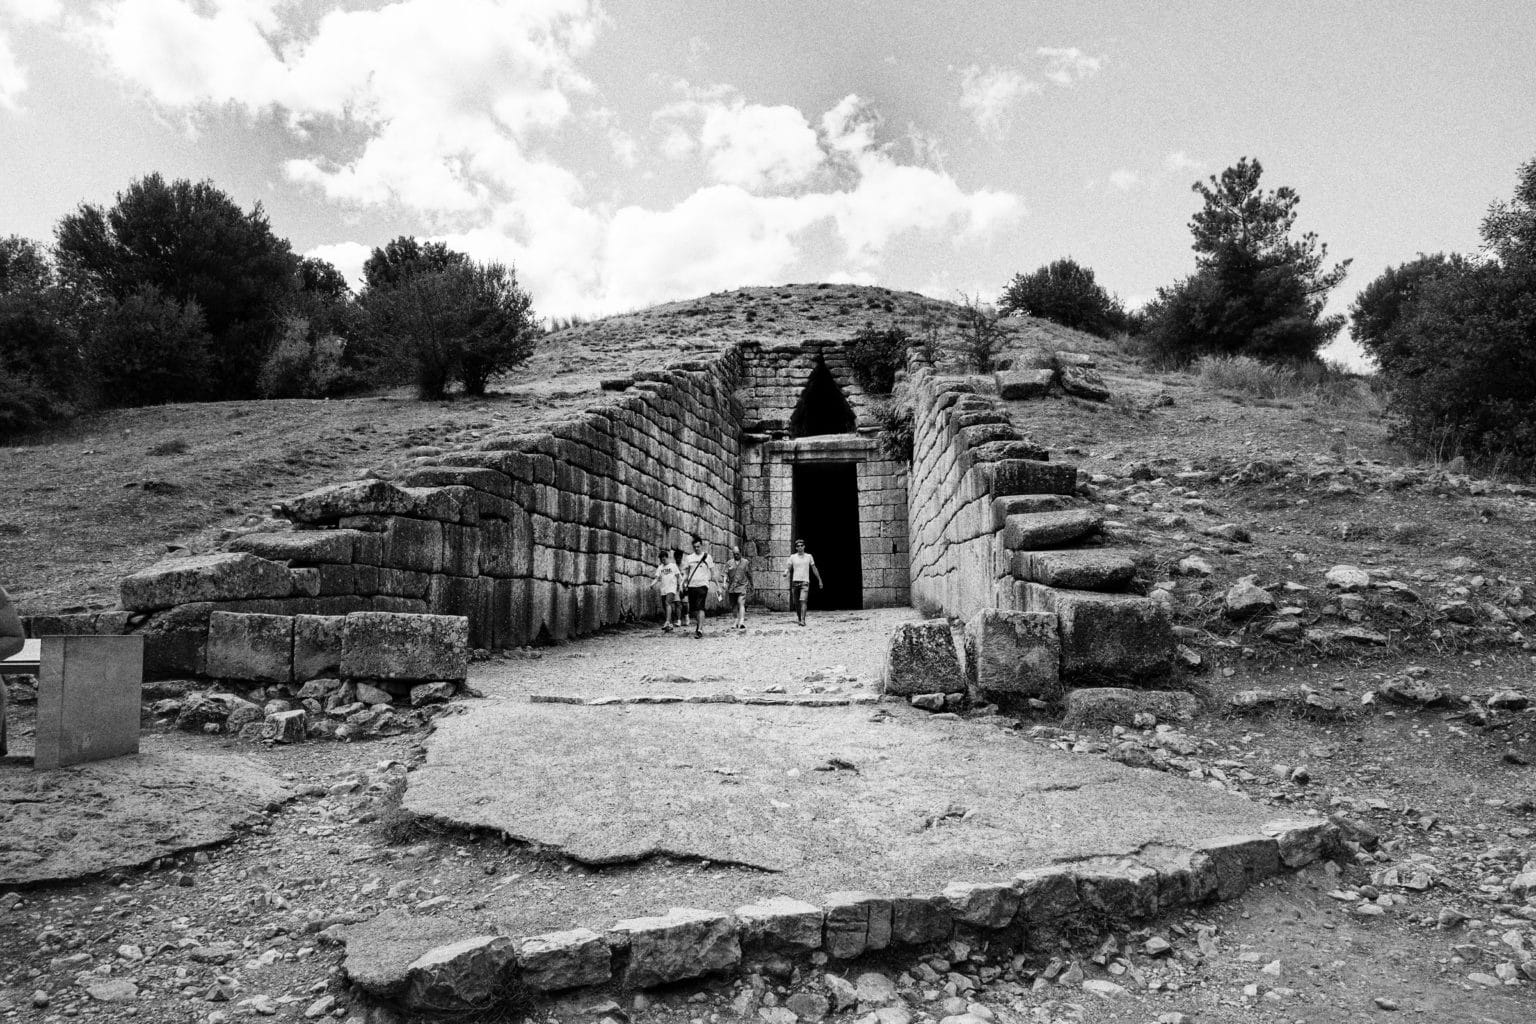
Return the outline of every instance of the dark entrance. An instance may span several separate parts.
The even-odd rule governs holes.
[[[810,589],[809,607],[819,609],[858,609],[862,607],[862,570],[859,531],[856,465],[851,462],[827,462],[823,463],[798,463],[793,466],[793,537],[806,540],[807,550],[814,558],[825,587]]]
[[[791,436],[795,438],[854,432],[856,417],[841,389],[823,361],[818,360],[792,413],[789,424]]]

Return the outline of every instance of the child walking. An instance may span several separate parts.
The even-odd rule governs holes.
[[[663,606],[664,614],[663,632],[673,631],[673,619],[677,604],[680,588],[681,573],[673,552],[663,547],[660,551],[660,561],[654,574]],[[679,610],[678,617],[681,622],[681,614]]]
[[[746,603],[752,587],[752,576],[749,561],[744,558],[739,547],[733,546],[731,550],[731,557],[726,566],[726,580],[728,596],[737,616],[735,628],[739,630],[745,630]]]

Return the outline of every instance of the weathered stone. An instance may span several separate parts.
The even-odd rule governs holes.
[[[1150,713],[1160,721],[1189,721],[1199,708],[1195,694],[1181,691],[1141,690],[1112,687],[1095,687],[1073,690],[1067,694],[1063,725],[1068,728],[1118,725],[1132,727],[1138,714]]]
[[[1135,577],[1136,565],[1130,553],[1122,550],[1102,548],[1088,548],[1077,550],[1045,551],[1017,551],[1010,558],[1010,572],[1016,578],[1061,588],[1100,591],[1122,591]]]
[[[209,693],[187,697],[182,703],[175,726],[183,731],[196,732],[204,731],[205,725],[214,724],[224,727],[231,718],[237,718],[232,731],[252,721],[260,721],[264,716],[260,707],[233,694],[225,693]]]
[[[345,616],[305,615],[293,616],[293,651],[292,655],[293,679],[297,682],[338,676],[340,669]]]
[[[357,701],[367,705],[390,705],[394,702],[392,695],[386,690],[373,684],[358,680],[354,685],[354,693]]]
[[[1104,519],[1098,513],[1083,509],[1070,509],[1056,512],[1023,513],[1007,516],[1003,539],[1005,547],[1016,550],[1029,550],[1058,547],[1078,541],[1099,531]]]
[[[839,959],[851,959],[867,952],[886,948],[890,942],[892,931],[892,908],[891,901],[859,890],[828,893],[825,901],[824,948],[829,956]]]
[[[1259,836],[1238,836],[1213,838],[1196,843],[1195,848],[1211,857],[1215,865],[1218,898],[1225,900],[1239,896],[1252,885],[1276,874],[1280,865],[1278,845],[1274,838]]]
[[[1223,610],[1228,619],[1243,620],[1274,609],[1277,605],[1274,597],[1266,590],[1257,585],[1253,576],[1246,576],[1237,581],[1227,592],[1224,598]]]
[[[1011,924],[1019,908],[1019,895],[1016,889],[1005,883],[985,883],[953,882],[945,888],[943,895],[950,906],[955,921],[977,927],[989,929],[1001,929]]]
[[[1275,839],[1280,863],[1291,869],[1303,867],[1327,856],[1330,847],[1336,842],[1337,827],[1325,820],[1309,819],[1305,820],[1284,820],[1267,823],[1264,828],[1265,834]]]
[[[322,523],[333,522],[341,517],[376,515],[385,516],[407,514],[418,504],[412,495],[394,484],[381,480],[371,479],[353,481],[322,487],[274,505],[276,513],[298,523]]]
[[[1082,909],[1074,871],[1066,868],[1045,867],[1023,871],[1016,875],[1012,884],[1019,894],[1019,916],[1029,927],[1040,926],[1075,916]]]
[[[948,902],[942,895],[897,897],[892,899],[892,941],[897,944],[922,945],[945,940],[952,932],[952,916]]]
[[[450,681],[436,681],[417,685],[410,688],[409,700],[412,707],[420,707],[448,702],[455,696],[458,690],[458,685]]]
[[[1065,685],[1111,681],[1148,682],[1167,678],[1172,670],[1175,646],[1169,610],[1158,602],[1137,596],[1060,589],[1024,583],[1024,610],[1052,612],[1058,616],[1062,654],[1061,675]]]
[[[892,633],[888,645],[883,678],[885,693],[900,696],[938,692],[963,692],[966,687],[948,622],[942,618],[903,624]]]
[[[548,992],[590,985],[606,984],[611,978],[611,955],[609,947],[602,937],[589,929],[578,928],[571,930],[537,935],[519,940],[516,944],[516,956],[520,980],[535,991]]]
[[[803,991],[790,995],[785,1001],[785,1007],[795,1014],[796,1018],[803,1021],[814,1021],[819,1020],[826,1016],[829,1008],[829,1001],[826,996],[816,993]]]
[[[227,544],[227,551],[246,552],[268,560],[309,565],[324,563],[347,564],[352,561],[354,541],[359,531],[333,529],[244,534]]]
[[[1056,615],[1049,613],[988,610],[979,613],[967,623],[965,635],[966,674],[971,685],[986,695],[1004,695],[1052,699],[1060,693],[1060,647]]]
[[[1446,706],[1452,703],[1450,695],[1442,688],[1426,681],[1407,677],[1396,677],[1383,682],[1378,692],[1382,698],[1393,703],[1413,707],[1437,707]]]
[[[432,949],[409,966],[405,1003],[409,1008],[439,1012],[488,1008],[500,1000],[514,975],[515,951],[512,940],[504,936],[480,935]]]
[[[860,1009],[871,1009],[900,1003],[902,998],[894,982],[887,975],[877,972],[872,971],[861,973],[854,982]]]
[[[1137,852],[1138,860],[1157,871],[1157,895],[1159,912],[1166,914],[1179,907],[1194,905],[1212,898],[1216,893],[1218,884],[1215,863],[1207,854],[1193,850],[1150,847]]]
[[[857,990],[853,983],[838,975],[828,973],[823,976],[823,983],[827,991],[833,1012],[841,1012],[852,1007],[857,1004],[858,1000]]]
[[[628,944],[629,959],[624,978],[626,986],[642,988],[679,981],[734,967],[741,960],[741,949],[735,920],[731,916],[685,908],[674,908],[665,916],[633,919],[618,922],[611,931]]]
[[[113,1003],[131,1003],[137,1001],[139,994],[138,984],[128,979],[111,977],[88,976],[81,983],[87,994],[95,1001]],[[95,1013],[94,1009],[86,1012]]]
[[[985,464],[980,468],[986,473],[991,493],[997,497],[1028,494],[1045,494],[1072,495],[1076,492],[1077,474],[1075,466],[1036,460],[1011,459]]]
[[[1324,577],[1327,585],[1347,593],[1355,592],[1369,588],[1370,582],[1370,576],[1367,571],[1352,565],[1337,565],[1328,570]]]
[[[992,505],[995,525],[998,530],[1004,528],[1008,515],[1050,511],[1059,511],[1071,508],[1078,499],[1058,494],[1019,494],[993,498]]]
[[[736,909],[736,917],[741,926],[741,942],[748,947],[771,949],[796,949],[813,950],[821,947],[824,914],[821,908],[805,902],[785,897],[775,897]]]
[[[910,704],[918,709],[933,712],[938,712],[944,710],[946,694],[941,693],[929,693],[925,694],[913,694],[908,699]]]
[[[234,679],[273,683],[287,683],[293,680],[292,663],[294,620],[291,616],[235,613],[215,611],[209,617],[207,673],[215,678]]]
[[[1112,862],[1085,862],[1075,867],[1080,898],[1085,909],[1096,916],[1111,919],[1140,919],[1157,914],[1159,881],[1156,870],[1138,862],[1121,860]]]
[[[1095,401],[1105,401],[1109,399],[1111,392],[1102,375],[1092,367],[1061,365],[1058,371],[1058,378],[1062,387],[1068,394]]]
[[[123,608],[133,612],[154,611],[191,603],[287,597],[292,592],[292,580],[287,566],[245,553],[225,552],[165,560],[129,576],[122,581],[120,598]]]
[[[1027,370],[1015,370],[1000,372],[995,375],[1000,397],[1005,400],[1022,400],[1043,397],[1047,395],[1055,377],[1054,371],[1048,368]]]
[[[307,738],[307,712],[301,708],[267,714],[262,731],[262,738],[276,743],[287,744],[304,742]]]
[[[468,620],[460,616],[418,615],[382,612],[358,612],[347,615],[344,626],[341,671],[344,678],[436,681],[441,680],[460,680],[466,677],[468,661]]]
[[[398,910],[387,910],[370,920],[343,928],[342,936],[347,952],[342,966],[348,978],[369,994],[386,999],[398,999],[405,991],[411,966],[427,953],[472,931],[470,925],[445,917],[415,916]]]

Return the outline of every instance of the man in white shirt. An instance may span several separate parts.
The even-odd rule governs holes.
[[[687,598],[689,615],[694,618],[696,626],[694,638],[703,638],[702,628],[705,617],[705,607],[715,565],[706,550],[700,536],[692,535],[692,552],[683,559],[682,565],[683,587]]]
[[[807,553],[804,539],[795,540],[795,552],[789,557],[784,574],[790,585],[792,607],[797,611],[798,625],[805,626],[807,618],[808,590],[813,579],[818,588],[824,589],[824,585],[820,576],[813,556]]]

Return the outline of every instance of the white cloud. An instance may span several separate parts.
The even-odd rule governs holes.
[[[1125,168],[1119,168],[1112,172],[1108,178],[1110,184],[1115,188],[1121,191],[1129,191],[1137,187],[1141,182],[1140,175],[1135,171]]]
[[[1040,91],[1040,85],[1027,79],[1022,73],[1014,69],[992,67],[985,70],[973,65],[962,70],[960,106],[969,113],[979,128],[989,136],[1000,137],[1006,130],[1011,111],[1023,96]]]
[[[19,110],[18,98],[26,90],[27,84],[26,72],[15,55],[7,35],[0,31],[0,109]]]
[[[1098,73],[1107,59],[1101,56],[1097,57],[1086,55],[1078,47],[1039,47],[1036,51],[1037,55],[1045,59],[1049,66],[1043,75],[1050,81],[1059,86],[1066,87]]]
[[[1202,173],[1207,165],[1202,161],[1191,158],[1183,150],[1170,152],[1164,158],[1163,165],[1166,170],[1177,173],[1188,172]]]
[[[703,154],[711,181],[755,191],[801,184],[821,166],[824,158],[815,132],[800,111],[788,105],[768,106],[748,103],[737,97],[726,99],[713,96],[705,100],[690,99],[665,107],[655,115],[658,122],[666,126],[667,134],[662,144],[664,155],[681,160],[697,151]]]
[[[62,13],[62,7],[59,0],[0,0],[0,17],[9,17],[22,22],[42,22],[56,20]]]
[[[343,242],[339,243],[319,245],[303,253],[304,256],[323,260],[331,264],[345,277],[355,291],[363,286],[363,266],[372,251],[372,247],[358,242]]]

